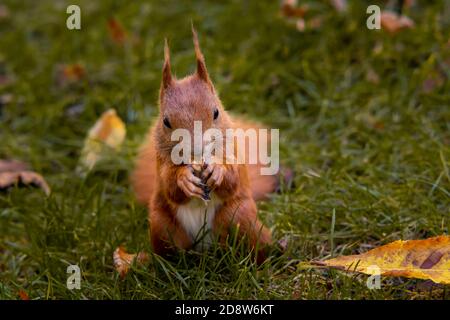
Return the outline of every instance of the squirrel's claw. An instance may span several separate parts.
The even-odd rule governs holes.
[[[219,165],[215,165],[213,166],[212,167],[212,171],[208,178],[206,182],[207,186],[212,190],[220,186],[222,183],[224,176],[225,170],[223,166]]]
[[[203,195],[202,183],[201,179],[195,176],[192,171],[192,168],[186,167],[180,170],[184,170],[178,175],[177,184],[180,189],[184,192],[186,196],[190,198],[195,197],[202,199]]]

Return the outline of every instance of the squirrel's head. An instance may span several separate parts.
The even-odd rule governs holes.
[[[181,79],[176,79],[171,72],[170,55],[167,40],[165,41],[164,56],[159,102],[159,116],[156,128],[157,141],[160,148],[169,151],[177,142],[171,140],[171,136],[174,130],[179,129],[185,129],[189,131],[194,138],[194,122],[201,123],[203,132],[211,128],[218,129],[223,131],[230,126],[230,120],[223,107],[210,78],[206,67],[205,60],[200,48],[197,35],[195,30],[192,26],[193,38],[197,67],[196,71],[192,74]],[[209,141],[203,141],[204,146]]]

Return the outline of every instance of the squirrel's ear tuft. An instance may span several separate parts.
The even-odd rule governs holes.
[[[170,61],[170,53],[167,38],[165,39],[164,54],[164,62],[162,76],[162,88],[166,88],[172,84],[172,79]]]
[[[197,74],[201,79],[205,81],[209,84],[212,85],[210,81],[205,62],[204,57],[201,51],[198,39],[197,33],[192,23],[191,25],[192,29],[195,52],[197,63]]]

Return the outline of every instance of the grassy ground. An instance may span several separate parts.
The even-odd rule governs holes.
[[[70,31],[65,28],[66,6],[75,1],[12,1],[6,1],[11,16],[0,20],[0,72],[12,79],[12,83],[0,85],[0,95],[13,94],[13,101],[0,107],[0,158],[22,159],[44,175],[54,192],[48,199],[38,189],[16,189],[0,195],[0,299],[17,299],[19,290],[25,290],[32,299],[171,299],[175,298],[382,299],[449,298],[448,286],[424,286],[424,281],[383,278],[381,290],[367,290],[365,276],[347,275],[334,271],[297,269],[298,262],[360,252],[399,239],[416,239],[448,233],[450,222],[450,147],[450,86],[448,81],[424,94],[422,84],[437,66],[449,58],[450,14],[443,1],[419,1],[419,6],[407,13],[416,21],[416,28],[392,36],[380,31],[370,31],[365,26],[367,1],[352,1],[348,13],[339,15],[323,1],[311,1],[313,14],[324,17],[322,28],[301,33],[280,16],[278,1],[198,1],[194,4],[178,1],[121,4],[117,1],[79,1],[82,12],[82,31]],[[138,268],[122,282],[113,270],[111,253],[119,244],[125,244],[130,252],[148,248],[146,209],[135,202],[128,180],[138,146],[157,111],[156,105],[162,61],[163,40],[167,35],[171,44],[174,71],[180,76],[193,71],[194,61],[190,31],[191,18],[197,27],[211,75],[227,108],[235,113],[245,114],[280,129],[282,161],[296,170],[295,189],[283,191],[259,206],[262,219],[272,228],[275,239],[289,238],[288,251],[259,268],[235,250],[212,249],[208,254],[184,253],[167,261],[159,259],[150,268]],[[101,113],[113,106],[127,124],[127,139],[120,153],[102,163],[84,179],[74,173],[86,133]],[[59,64],[81,63],[86,69],[87,79],[61,87],[54,81]],[[116,45],[108,35],[107,20],[112,16],[123,24],[129,36],[125,46]],[[82,271],[82,289],[70,291],[66,286],[68,264],[78,264]]]

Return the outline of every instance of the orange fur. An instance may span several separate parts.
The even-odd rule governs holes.
[[[149,202],[156,183],[158,183],[157,179],[156,164],[156,154],[155,143],[152,138],[153,126],[149,132],[146,139],[139,152],[136,162],[135,169],[132,175],[132,183],[138,202],[145,204]],[[257,164],[247,164],[247,168],[253,199],[256,201],[266,199],[269,194],[274,192],[278,188],[279,182],[279,175],[261,175],[260,170],[263,165],[259,163]],[[241,128],[245,130],[252,128],[263,128],[261,124],[244,119],[233,119],[234,128]]]
[[[194,120],[201,121],[204,129],[215,127],[223,132],[228,128],[261,128],[259,124],[239,119],[232,119],[224,109],[209,77],[204,60],[199,47],[196,33],[193,30],[197,65],[196,73],[180,80],[175,79],[171,74],[169,50],[166,41],[162,82],[160,92],[160,115],[150,130],[137,158],[136,167],[132,175],[132,182],[138,201],[149,205],[150,234],[153,250],[158,254],[164,254],[175,248],[188,249],[193,245],[193,241],[176,217],[179,208],[196,196],[197,189],[194,185],[190,165],[174,165],[170,157],[170,151],[176,143],[169,140],[172,128],[184,128],[192,131]],[[240,164],[211,164],[211,177],[221,177],[207,182],[212,184],[215,193],[221,201],[215,213],[212,230],[224,242],[231,227],[236,227],[241,236],[246,236],[253,247],[259,246],[258,258],[260,262],[264,257],[263,248],[272,241],[270,231],[258,220],[255,200],[263,199],[269,193],[275,191],[278,181],[278,176],[262,176],[259,171],[261,164],[252,165]],[[212,118],[216,108],[219,113],[219,118]],[[170,127],[163,122],[170,123]]]

